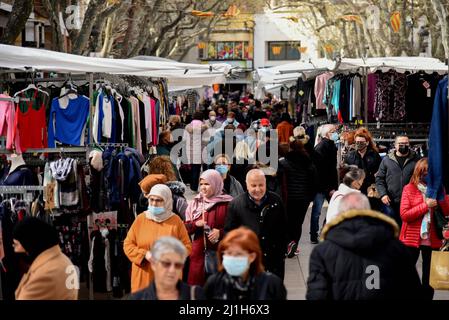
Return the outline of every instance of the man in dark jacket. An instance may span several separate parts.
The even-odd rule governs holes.
[[[263,171],[259,169],[253,169],[248,172],[246,179],[247,187],[248,191],[235,198],[230,202],[224,228],[225,233],[241,226],[245,226],[251,229],[258,235],[263,253],[263,260],[266,271],[271,272],[284,279],[285,265],[285,256],[287,244],[287,224],[284,207],[280,198],[274,193],[266,190],[266,180]]]
[[[314,248],[310,257],[309,276],[307,284],[306,300],[361,300],[384,299],[422,299],[422,289],[419,277],[414,264],[405,246],[398,240],[399,228],[394,220],[381,213],[369,210],[369,200],[362,193],[350,193],[343,197],[339,208],[342,213],[324,227],[321,236],[324,241]]]
[[[337,150],[335,143],[339,138],[334,125],[330,124],[325,124],[321,130],[321,141],[316,145],[313,153],[312,154],[312,159],[318,171],[318,184],[317,193],[314,198],[311,216],[310,235],[310,239],[312,243],[318,243],[319,219],[324,200],[330,201],[330,199],[333,193],[338,187],[337,158]]]
[[[400,203],[404,186],[408,184],[413,173],[416,163],[419,159],[419,157],[414,151],[410,150],[409,138],[406,136],[397,136],[395,142],[395,150],[383,159],[376,175],[376,187],[379,195],[384,205],[389,209],[388,213],[395,219],[399,226],[403,225],[400,216]]]

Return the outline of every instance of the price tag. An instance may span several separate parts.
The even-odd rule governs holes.
[[[427,88],[427,97],[430,98],[431,98],[432,94],[430,87],[428,90]]]

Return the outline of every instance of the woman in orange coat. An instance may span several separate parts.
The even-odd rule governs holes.
[[[290,141],[290,137],[293,136],[293,131],[294,127],[291,123],[291,118],[289,114],[284,112],[281,116],[281,121],[276,127],[278,135],[278,140],[280,144],[288,144]]]
[[[422,254],[422,280],[425,298],[432,300],[434,291],[429,284],[430,266],[432,251],[440,248],[442,244],[442,240],[437,235],[434,221],[434,216],[435,208],[439,205],[444,215],[449,217],[449,198],[446,194],[443,201],[438,201],[426,197],[427,186],[426,185],[426,179],[428,167],[428,162],[427,158],[423,158],[416,163],[414,172],[409,184],[404,187],[401,200],[400,213],[403,222],[400,235],[400,239],[408,248],[416,264],[420,254]]]
[[[154,275],[149,262],[151,258],[150,250],[155,242],[162,236],[171,236],[180,240],[186,246],[189,255],[192,247],[190,239],[186,229],[180,217],[172,212],[172,194],[170,190],[166,185],[158,184],[152,187],[149,193],[146,187],[146,177],[140,185],[149,202],[148,210],[138,215],[131,227],[124,242],[124,252],[132,263],[131,284],[131,294],[149,286],[153,279]]]

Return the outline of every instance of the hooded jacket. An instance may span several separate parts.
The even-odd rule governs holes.
[[[381,199],[384,195],[388,195],[392,201],[399,204],[401,200],[402,191],[405,185],[409,183],[410,179],[413,174],[416,163],[419,159],[418,155],[413,151],[411,150],[406,160],[402,169],[401,168],[395,156],[395,151],[393,150],[387,155],[389,156],[383,158],[376,176],[376,187]]]
[[[413,261],[406,247],[398,240],[399,228],[394,220],[381,213],[369,210],[352,210],[339,215],[324,227],[321,236],[321,243],[314,248],[310,256],[309,277],[307,283],[306,300],[360,300],[383,299],[421,299],[421,283]]]

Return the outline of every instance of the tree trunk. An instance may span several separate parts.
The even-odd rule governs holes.
[[[112,34],[113,28],[113,17],[111,17],[107,19],[107,24],[106,24],[104,40],[103,45],[101,52],[101,57],[107,57],[109,54],[112,47],[113,38]]]
[[[131,39],[134,32],[136,23],[135,18],[137,10],[136,6],[137,4],[137,0],[133,0],[128,12],[128,26],[123,43],[123,45],[121,53],[121,57],[126,58],[124,57],[128,57],[128,53],[130,50],[130,39]]]
[[[448,36],[449,38],[448,29],[448,17],[447,12],[444,6],[441,2],[440,0],[431,0],[435,13],[437,16],[441,26],[441,34],[442,44],[444,48],[445,56],[447,58],[449,58],[449,45]]]
[[[6,44],[14,44],[15,41],[25,27],[27,21],[30,15],[33,11],[33,1],[27,0],[15,0],[13,5],[11,14],[10,14],[5,28],[5,32],[0,42]]]
[[[91,35],[92,30],[96,20],[96,16],[98,15],[98,10],[99,12],[101,7],[105,2],[105,0],[91,0],[85,13],[84,20],[80,31],[77,37],[73,42],[73,47],[72,54],[81,54],[86,48],[89,42],[89,39]]]

